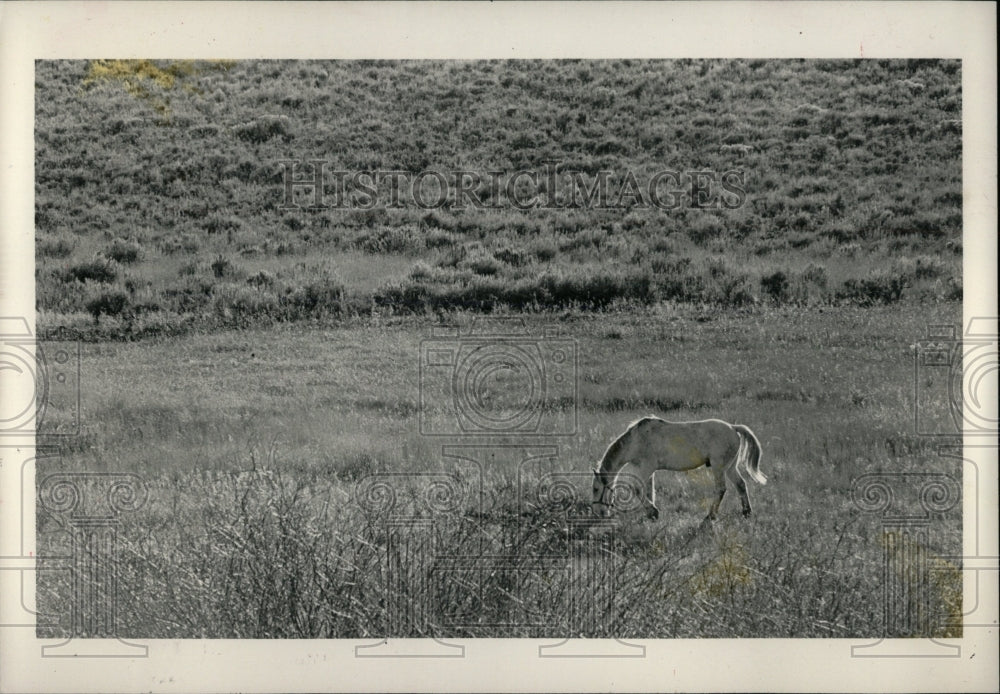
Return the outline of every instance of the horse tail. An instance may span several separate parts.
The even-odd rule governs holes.
[[[733,425],[733,429],[736,431],[740,438],[740,449],[738,455],[738,463],[741,459],[745,464],[745,467],[752,478],[759,484],[764,485],[767,483],[767,478],[759,469],[759,465],[762,453],[759,441],[751,430],[746,425]]]

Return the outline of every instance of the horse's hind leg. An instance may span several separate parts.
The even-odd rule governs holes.
[[[737,469],[733,467],[728,476],[738,491],[742,505],[742,512],[744,517],[751,517],[752,509],[750,502],[746,483]]]
[[[722,501],[726,492],[726,481],[724,473],[713,466],[713,470],[716,484],[716,498],[712,504],[707,519],[712,521],[716,520]]]

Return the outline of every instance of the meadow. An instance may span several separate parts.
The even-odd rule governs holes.
[[[865,637],[883,635],[882,531],[877,517],[863,513],[851,501],[852,480],[871,471],[960,473],[928,441],[911,435],[914,402],[912,344],[930,323],[955,319],[958,305],[897,309],[769,310],[746,316],[666,307],[629,314],[567,314],[529,319],[526,327],[535,334],[554,327],[579,346],[578,392],[558,406],[579,412],[576,434],[537,439],[505,438],[485,455],[469,437],[436,438],[420,434],[419,344],[431,336],[428,324],[410,317],[325,328],[271,328],[141,342],[84,345],[85,433],[61,458],[39,462],[39,479],[50,469],[138,472],[149,486],[149,503],[138,512],[121,516],[119,632],[128,637],[362,637],[401,636]],[[750,485],[755,517],[743,522],[732,490],[715,525],[701,524],[713,492],[710,472],[657,473],[659,520],[651,523],[623,514],[614,529],[589,528],[590,468],[630,420],[652,412],[676,421],[714,417],[749,424],[762,441],[768,486]],[[956,634],[942,620],[962,607],[959,569],[941,561],[923,633]],[[961,544],[960,504],[933,522],[927,550],[933,560]],[[41,547],[52,551],[67,542],[55,517],[39,515]],[[66,586],[41,574],[40,599],[48,612],[67,597]],[[397,505],[389,516],[385,507],[376,481],[393,486]],[[448,403],[430,402],[429,416],[448,417]],[[582,616],[570,606],[597,603]],[[481,317],[456,317],[468,327]]]
[[[82,339],[82,429],[37,471],[136,472],[149,488],[147,503],[121,519],[117,560],[118,636],[136,638],[380,638],[386,636],[801,637],[954,636],[961,607],[960,568],[938,558],[961,548],[961,504],[932,518],[926,548],[894,545],[874,515],[861,512],[851,498],[852,482],[868,472],[960,472],[914,432],[914,344],[932,324],[959,322],[962,296],[961,74],[959,61],[199,61],[97,60],[36,62],[36,303],[38,332],[67,327]],[[669,211],[621,198],[608,205],[518,208],[508,191],[482,191],[490,206],[366,204],[362,189],[350,189],[347,209],[313,206],[307,189],[285,198],[287,163],[311,158],[343,171],[541,171],[554,160],[560,180],[607,175],[611,188],[664,171],[739,171],[746,191],[740,206],[702,206],[690,195]],[[589,507],[590,469],[629,421],[651,413],[672,420],[719,418],[748,425],[762,441],[768,486],[751,485],[754,519],[742,521],[731,489],[717,523],[703,524],[713,487],[709,471],[657,474],[659,519],[649,523],[621,513],[611,525],[596,523]],[[443,325],[471,334],[494,319],[524,329],[532,344],[573,343],[578,360],[571,376],[536,402],[544,436],[462,436],[448,374],[431,384],[422,350]],[[915,622],[885,624],[883,591],[910,579],[883,576],[884,554],[926,551],[934,571],[927,606],[910,605]],[[61,619],[40,637],[67,632],[72,589],[66,574],[39,572],[38,608]],[[491,378],[476,405],[499,422],[523,403],[522,381]],[[68,549],[64,520],[39,508],[38,549],[44,555]]]

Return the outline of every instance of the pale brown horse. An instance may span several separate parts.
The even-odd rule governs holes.
[[[595,471],[592,507],[602,516],[610,515],[614,500],[614,487],[624,467],[630,464],[635,470],[635,475],[643,482],[642,501],[650,518],[656,518],[654,473],[658,470],[687,471],[706,465],[714,474],[717,496],[710,508],[708,519],[715,520],[726,490],[727,479],[736,487],[741,499],[744,516],[749,517],[752,511],[746,484],[740,470],[741,464],[752,479],[762,485],[768,480],[759,470],[761,451],[760,443],[751,430],[743,425],[734,425],[715,419],[692,422],[670,422],[654,416],[648,416],[632,422],[624,433],[611,443]]]

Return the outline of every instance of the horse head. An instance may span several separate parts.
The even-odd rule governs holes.
[[[593,511],[598,515],[602,517],[609,517],[611,512],[609,494],[610,490],[609,486],[605,483],[605,479],[599,468],[594,468],[593,495],[591,505]]]

